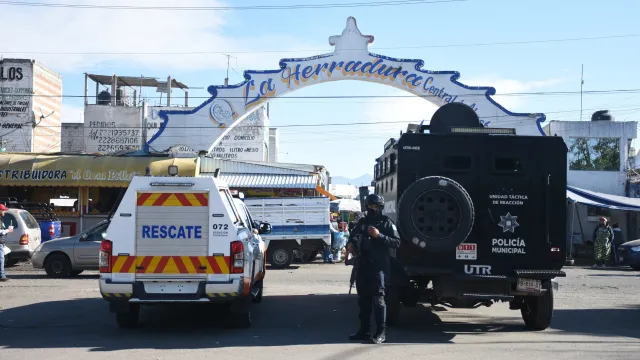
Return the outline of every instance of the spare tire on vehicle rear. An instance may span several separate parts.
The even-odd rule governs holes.
[[[475,215],[472,201],[469,195],[462,185],[446,177],[430,176],[421,179],[410,185],[404,192],[399,201],[398,208],[399,228],[404,239],[413,245],[426,251],[437,252],[451,251],[467,239],[472,229]]]

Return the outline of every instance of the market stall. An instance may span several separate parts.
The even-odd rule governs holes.
[[[107,156],[85,155],[42,155],[30,153],[5,153],[0,156],[0,197],[14,197],[20,202],[34,202],[51,204],[54,211],[62,223],[62,236],[71,236],[105,219],[111,210],[122,189],[127,187],[132,177],[148,174],[154,176],[167,175],[169,165],[178,165],[179,176],[196,176],[199,166],[197,158],[174,158],[166,156]]]

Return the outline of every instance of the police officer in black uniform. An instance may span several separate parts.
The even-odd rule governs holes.
[[[384,206],[384,200],[380,195],[372,194],[366,197],[365,204],[367,208],[366,216],[360,219],[351,233],[347,246],[347,252],[356,253],[356,286],[359,297],[360,319],[360,330],[348,338],[353,341],[371,340],[378,344],[386,341],[386,316],[385,289],[389,276],[390,269],[391,253],[400,246],[400,239],[396,227],[388,217],[381,213]],[[370,335],[370,314],[375,307],[376,332],[372,339]]]

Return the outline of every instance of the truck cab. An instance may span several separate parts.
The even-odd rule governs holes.
[[[554,278],[566,275],[561,271],[566,259],[566,145],[561,137],[535,136],[517,136],[514,129],[492,129],[483,127],[474,111],[464,104],[449,104],[440,108],[434,115],[429,126],[412,126],[397,139],[389,140],[375,167],[375,191],[386,200],[383,212],[396,223],[402,238],[401,246],[393,255],[395,264],[392,279],[389,322],[395,322],[400,303],[413,307],[419,302],[468,308],[508,301],[511,309],[520,310],[526,325],[536,330],[549,327],[553,305],[553,293],[557,286]]]
[[[107,231],[107,238],[101,242],[99,259],[100,277],[100,292],[110,305],[110,311],[115,313],[118,326],[131,327],[137,324],[140,306],[161,303],[223,303],[229,305],[228,323],[234,326],[247,327],[251,325],[251,304],[261,301],[263,288],[264,268],[257,259],[264,259],[264,248],[255,243],[252,228],[236,205],[225,182],[213,177],[160,177],[141,176],[133,178],[112,218]],[[268,224],[258,224],[260,233],[268,233],[270,229]]]

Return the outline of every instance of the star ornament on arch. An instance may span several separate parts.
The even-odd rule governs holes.
[[[368,45],[374,43],[374,36],[370,35],[363,35],[358,28],[356,20],[354,17],[349,17],[346,22],[346,26],[341,35],[334,35],[329,38],[329,44],[334,47],[334,53],[339,53],[345,51],[364,51],[368,53]]]
[[[517,221],[518,216],[512,216],[509,212],[504,216],[500,216],[501,220],[499,224],[498,225],[502,227],[504,233],[505,232],[510,232],[514,233],[516,227],[520,226],[520,225]]]

